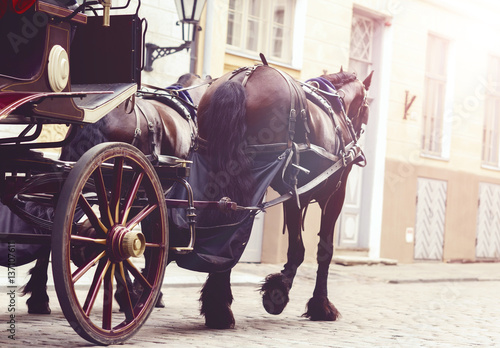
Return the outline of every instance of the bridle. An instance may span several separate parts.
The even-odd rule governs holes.
[[[339,94],[339,98],[341,101],[343,107],[343,111],[345,114],[345,118],[349,126],[350,131],[357,143],[359,137],[365,132],[364,126],[367,124],[363,120],[360,129],[356,132],[353,125],[354,121],[358,119],[362,115],[364,114],[369,107],[367,95],[367,91],[363,84],[360,80],[356,78],[353,82],[357,81],[360,82],[363,90],[363,100],[358,109],[354,117],[349,118],[347,112],[344,98],[346,93],[342,88],[338,89]],[[340,96],[341,91],[344,96]]]

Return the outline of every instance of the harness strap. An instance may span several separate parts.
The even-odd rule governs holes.
[[[136,102],[136,94],[133,94],[131,97],[126,100],[125,105],[125,112],[128,114],[132,113],[134,111],[134,107]],[[127,111],[127,110],[130,105],[130,111]]]
[[[296,192],[299,196],[308,192],[320,185],[339,170],[352,163],[356,161],[362,154],[361,149],[358,144],[353,144],[349,151],[348,155],[338,160],[332,165],[319,175],[308,183],[298,188]],[[238,207],[238,209],[263,210],[282,203],[295,196],[295,193],[289,192],[268,202],[264,202],[258,207]]]
[[[347,115],[345,108],[344,100],[342,97],[341,99],[343,107],[343,111],[344,117],[348,126],[348,129],[350,133],[352,138],[356,141],[358,141],[359,137],[357,133],[355,132],[353,124],[351,120]],[[363,100],[361,105],[358,109],[357,114],[354,118],[356,118],[360,116],[361,110],[365,107],[367,107],[367,98],[366,89],[364,92]],[[343,92],[345,97],[345,93],[346,92],[341,89],[338,90]]]
[[[150,152],[152,157],[152,161],[157,160],[158,156],[156,153],[156,146],[154,138],[154,125],[148,118],[146,113],[142,107],[137,103],[135,103],[134,107],[136,118],[136,128],[134,134],[134,138],[132,144],[133,146],[137,146],[137,142],[142,133],[140,126],[140,118],[139,113],[142,114],[147,123],[150,148]]]
[[[191,107],[194,113],[196,109],[197,111],[197,106],[191,103],[178,95],[174,89],[171,93],[160,93],[156,92],[140,91],[144,99],[150,99],[158,101],[172,108],[184,118],[187,119],[196,119],[195,115],[192,117],[190,109]]]
[[[273,143],[271,144],[262,144],[250,145],[246,147],[252,154],[269,153],[283,153],[287,149],[288,143]],[[297,148],[300,153],[307,151],[312,151],[324,158],[334,162],[340,159],[340,157],[332,154],[321,147],[317,145],[313,144],[308,145],[306,144],[296,144]],[[199,139],[205,142],[207,140]]]
[[[134,134],[132,144],[130,144],[137,148],[138,145],[138,141],[142,133],[140,126],[140,118],[138,106],[136,103],[134,103],[133,108],[135,114],[136,120],[136,127],[134,131]]]
[[[259,65],[256,65],[252,67],[245,71],[245,76],[242,82],[242,86],[245,87],[250,77],[255,71]]]
[[[175,91],[179,92],[186,91],[197,88],[202,86],[211,84],[217,80],[217,78],[213,78],[213,79],[206,80],[206,82],[196,85],[185,87],[175,90],[160,87],[148,84],[142,83],[142,86],[153,89],[171,93]]]
[[[338,153],[344,154],[346,150],[341,127],[336,118],[335,113],[330,102],[322,94],[322,93],[339,98],[341,100],[342,100],[338,94],[333,95],[333,94],[324,91],[305,83],[301,83],[304,92],[318,102],[320,107],[329,115],[333,123],[334,129],[337,136],[339,140],[339,146]],[[341,113],[346,120],[349,125],[349,121],[342,101],[341,106]],[[320,91],[321,93],[316,92]]]

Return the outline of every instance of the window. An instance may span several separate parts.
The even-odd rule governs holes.
[[[284,63],[291,63],[292,57],[293,31],[293,21],[295,9],[295,0],[229,0],[229,6],[228,27],[227,38],[226,42],[229,48],[244,54],[255,56],[262,52],[269,59]]]
[[[373,41],[375,23],[372,19],[355,14],[354,15],[352,21],[351,31],[350,50],[349,71],[354,71],[360,77],[364,77],[368,75],[371,70],[372,61]]]
[[[499,161],[500,153],[500,58],[491,56],[489,60],[487,82],[487,88],[484,123],[483,134],[483,144],[482,159],[484,164],[497,167],[500,165]]]
[[[443,125],[443,119],[445,108],[445,104],[447,77],[447,61],[449,45],[448,41],[433,35],[428,35],[426,64],[425,85],[423,116],[423,125],[422,148],[424,153],[441,157],[443,149],[443,138],[444,134]]]

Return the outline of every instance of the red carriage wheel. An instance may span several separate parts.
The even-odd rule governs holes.
[[[122,343],[136,333],[143,324],[153,309],[160,291],[167,260],[168,244],[168,223],[166,205],[160,181],[153,167],[143,154],[131,145],[120,143],[104,143],[89,149],[75,165],[65,182],[57,203],[52,240],[52,266],[56,291],[65,317],[76,332],[88,341],[105,345]]]

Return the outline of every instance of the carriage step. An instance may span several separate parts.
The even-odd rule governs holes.
[[[171,250],[176,254],[187,254],[193,251],[195,249],[192,247],[171,247],[170,250]]]

